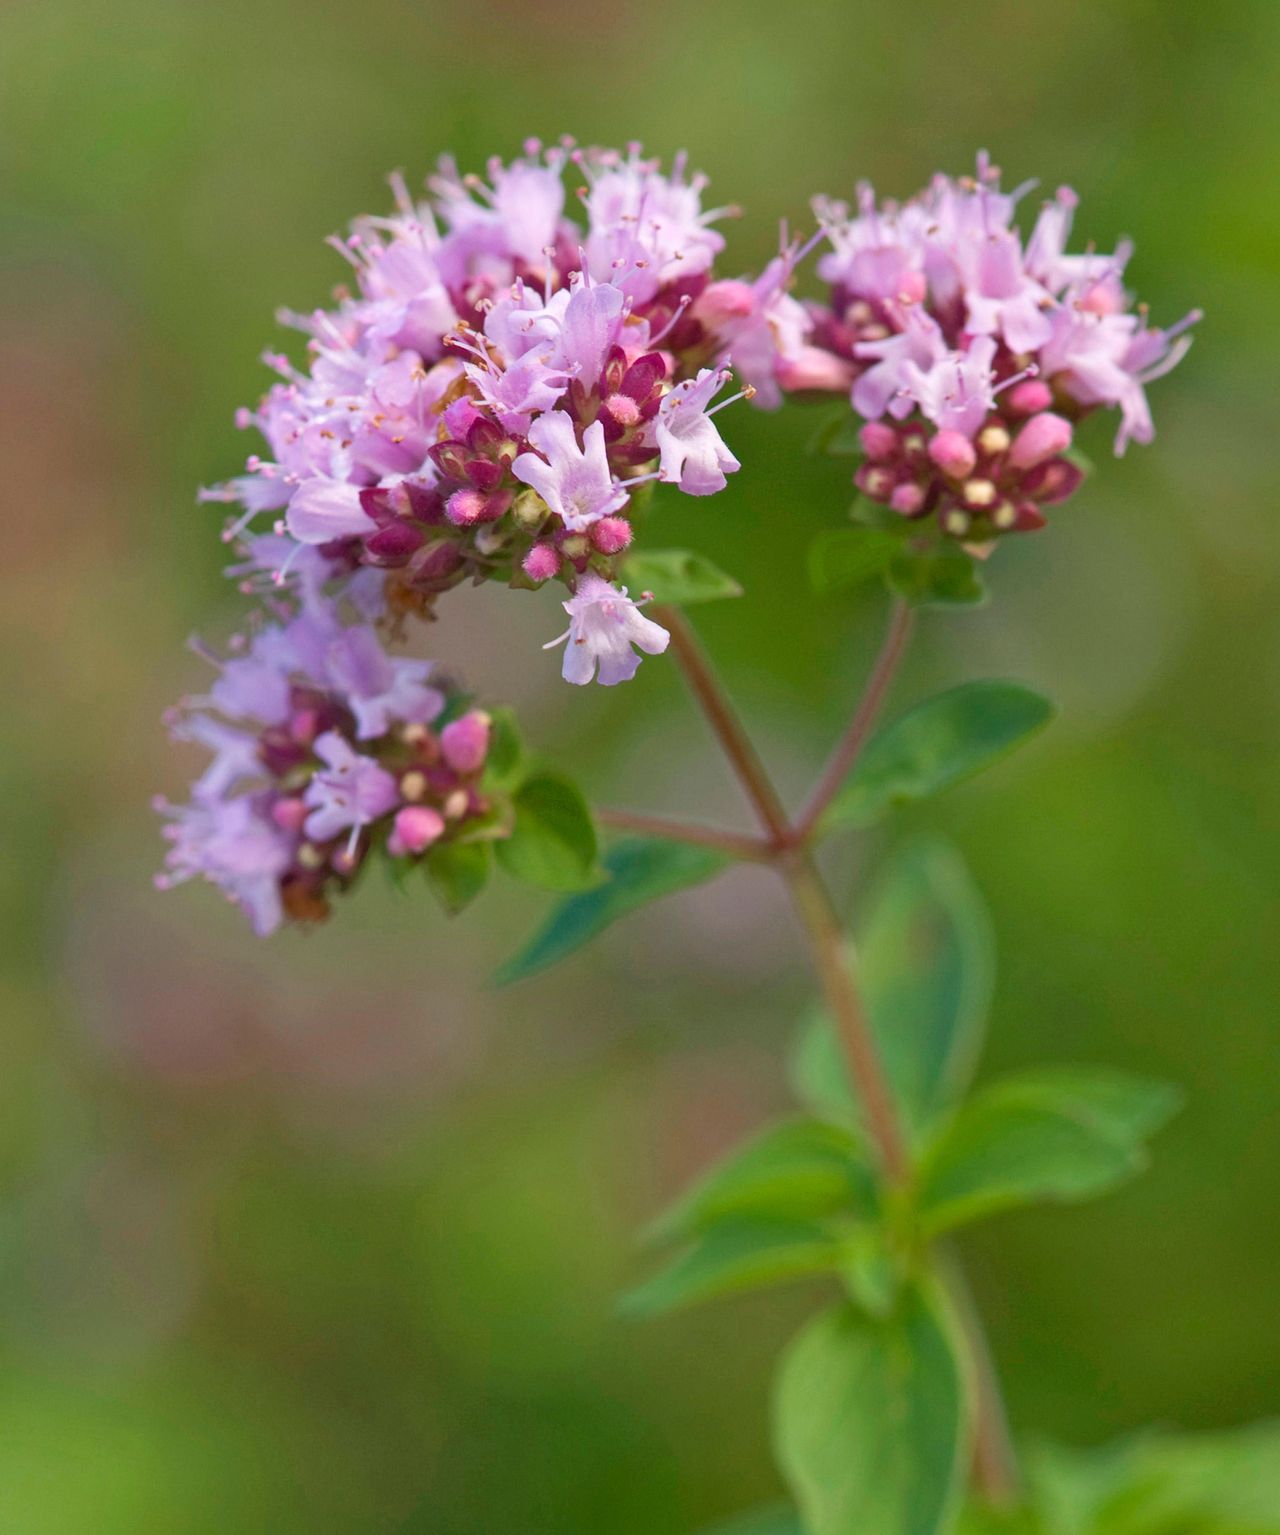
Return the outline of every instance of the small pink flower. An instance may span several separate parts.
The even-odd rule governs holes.
[[[571,618],[567,632],[543,647],[549,649],[568,640],[562,671],[565,680],[578,685],[588,684],[598,672],[601,685],[610,686],[633,678],[641,659],[632,646],[651,655],[664,652],[671,636],[661,626],[643,616],[625,588],[618,589],[590,571],[581,577],[574,595],[562,605]]]
[[[710,417],[707,406],[729,378],[728,370],[702,369],[695,378],[676,385],[662,400],[656,426],[656,439],[660,454],[660,476],[665,481],[677,483],[682,491],[695,495],[712,494],[726,487],[726,474],[739,470],[740,464],[725,445]]]
[[[614,480],[608,464],[603,424],[596,420],[587,429],[579,446],[572,418],[563,411],[553,411],[536,419],[528,433],[529,443],[539,451],[520,454],[511,467],[515,476],[536,491],[570,531],[581,531],[600,518],[620,510],[628,502],[627,492]]]

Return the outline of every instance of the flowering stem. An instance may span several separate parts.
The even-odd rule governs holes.
[[[738,859],[757,862],[771,862],[773,855],[770,844],[763,839],[678,820],[636,812],[606,808],[595,808],[594,815],[601,824],[616,829],[716,849]]]
[[[689,685],[753,805],[769,840],[756,845],[785,880],[800,918],[862,1109],[866,1127],[888,1182],[901,1187],[912,1175],[910,1153],[858,984],[852,949],[826,884],[800,831],[807,835],[859,753],[895,673],[912,628],[912,612],[902,603],[895,606],[887,635],[849,729],[835,750],[803,819],[792,826],[776,790],[685,615],[677,608],[662,608],[661,620],[671,631],[673,650]],[[963,1332],[976,1378],[973,1479],[992,1503],[1005,1505],[1015,1496],[1018,1476],[1000,1389],[989,1347],[957,1260],[944,1253],[938,1273]],[[680,823],[663,823],[680,830],[682,840],[694,840]]]
[[[796,822],[795,834],[800,841],[808,840],[821,816],[844,782],[867,740],[900,664],[914,627],[914,611],[906,601],[897,598],[892,609],[888,629],[864,691],[847,729],[833,750],[809,801]]]
[[[770,839],[776,847],[786,847],[791,839],[791,830],[785,809],[754,747],[717,679],[690,623],[680,608],[665,606],[654,610],[659,622],[669,629],[673,649],[690,688],[708,720]]]

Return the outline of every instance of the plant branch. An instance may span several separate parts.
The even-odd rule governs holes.
[[[896,674],[914,627],[914,609],[899,597],[891,610],[889,626],[864,691],[847,728],[835,747],[805,808],[796,822],[795,833],[798,840],[807,842],[821,816],[848,776],[868,738]]]
[[[793,828],[776,790],[686,617],[676,608],[661,609],[662,620],[672,633],[672,647],[688,682],[770,838],[760,845],[786,882],[802,924],[870,1136],[888,1181],[900,1185],[911,1176],[910,1152],[857,981],[853,952],[827,887],[809,849],[798,838],[802,827],[810,831],[860,752],[897,669],[912,628],[912,612],[902,603],[895,606],[887,635],[851,724],[837,747],[802,820]],[[965,1337],[975,1376],[975,1442],[973,1472],[974,1482],[995,1505],[1006,1505],[1016,1494],[1018,1475],[997,1376],[983,1329],[958,1262],[946,1252],[938,1253],[939,1273]]]
[[[791,830],[785,809],[754,747],[717,679],[693,628],[681,610],[673,606],[653,609],[660,621],[671,633],[672,647],[690,688],[708,720],[763,826],[775,846],[785,846],[790,841]]]
[[[762,839],[693,823],[631,811],[608,808],[595,808],[593,814],[600,824],[614,829],[717,849],[739,859],[758,862],[772,862],[774,855],[769,843]]]

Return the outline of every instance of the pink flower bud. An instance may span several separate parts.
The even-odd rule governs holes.
[[[478,771],[485,761],[489,747],[490,717],[482,711],[472,711],[444,727],[440,736],[441,746],[445,760],[454,771],[461,774],[470,774]]]
[[[868,458],[874,462],[887,460],[893,457],[898,447],[898,437],[893,428],[881,422],[872,421],[865,424],[859,431],[859,439],[862,447]]]
[[[1009,451],[1009,460],[1018,469],[1029,470],[1061,454],[1071,445],[1073,434],[1072,426],[1065,418],[1048,412],[1035,415],[1021,430]]]
[[[270,813],[272,821],[284,831],[299,832],[309,813],[309,808],[301,798],[290,797],[277,800],[271,807]]]
[[[541,582],[556,576],[560,566],[560,556],[551,544],[535,544],[525,557],[522,566],[524,571],[532,580]]]
[[[962,479],[973,471],[976,461],[976,455],[973,445],[962,433],[954,430],[941,430],[934,435],[929,444],[928,450],[930,458],[939,469],[950,478]]]
[[[624,428],[636,425],[640,419],[640,406],[629,394],[617,393],[610,396],[604,403],[604,409],[617,425]]]
[[[824,348],[806,345],[800,347],[791,355],[777,359],[775,370],[778,383],[787,391],[815,391],[843,393],[849,389],[853,381],[853,367],[851,363]]]
[[[614,555],[627,548],[632,540],[632,529],[626,518],[616,517],[605,517],[593,524],[589,530],[592,542],[599,551],[607,555]]]
[[[729,279],[711,283],[698,298],[693,307],[692,315],[710,329],[715,330],[732,320],[749,317],[754,312],[755,298],[752,286],[739,280]]]
[[[392,832],[388,840],[388,850],[395,856],[421,853],[441,836],[446,828],[444,820],[437,810],[424,806],[411,806],[401,809],[396,815]]]
[[[915,482],[904,482],[895,488],[890,499],[892,509],[906,516],[915,515],[921,508],[925,498],[924,490]]]
[[[488,494],[473,488],[465,488],[452,493],[446,505],[446,517],[456,526],[469,527],[479,523],[495,521],[501,518],[510,506],[512,499],[511,493],[506,491]]]
[[[1048,408],[1053,399],[1052,390],[1044,381],[1037,379],[1027,379],[1014,386],[1009,392],[1006,398],[1007,407],[1010,412],[1019,416],[1030,416]]]

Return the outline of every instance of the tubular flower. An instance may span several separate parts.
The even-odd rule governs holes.
[[[338,290],[333,307],[280,317],[308,338],[305,365],[268,353],[279,380],[239,422],[260,432],[267,447],[248,459],[245,473],[202,495],[241,505],[223,536],[246,547],[236,571],[250,585],[290,585],[330,594],[362,571],[373,573],[383,614],[427,614],[440,594],[466,581],[496,579],[524,587],[559,578],[572,592],[588,573],[610,581],[632,537],[628,519],[633,488],[661,478],[696,496],[721,488],[738,463],[694,400],[719,390],[733,346],[741,343],[748,367],[773,369],[774,334],[800,339],[811,329],[806,313],[783,292],[791,270],[786,261],[747,293],[746,310],[715,300],[712,266],[724,243],[714,224],[728,211],[702,208],[705,180],[678,158],[669,172],[634,145],[624,152],[530,142],[512,163],[490,162],[485,177],[464,176],[444,160],[419,201],[394,177],[396,205],[390,217],[358,219],[347,237],[332,242],[352,268],[353,288]],[[580,179],[581,223],[567,216],[566,173]]]
[[[999,534],[1044,526],[1043,508],[1066,499],[1080,482],[1080,472],[1067,456],[1076,423],[1096,408],[1118,408],[1117,453],[1154,435],[1144,387],[1176,365],[1191,343],[1185,332],[1200,318],[1194,311],[1166,330],[1149,327],[1143,306],[1132,308],[1121,282],[1132,248],[1124,243],[1113,253],[1066,254],[1077,198],[1065,187],[1045,203],[1026,242],[1013,222],[1018,203],[1031,184],[1005,194],[996,169],[981,155],[974,178],[936,177],[925,192],[905,204],[877,203],[870,186],[859,186],[856,210],[822,198],[814,204],[828,247],[816,267],[830,287],[827,304],[810,306],[810,344],[846,370],[854,411],[867,422],[861,437],[866,456],[855,478],[862,493],[910,519],[933,519],[941,530],[981,554]],[[775,373],[783,388],[813,387],[814,370],[795,383],[781,365]],[[827,387],[845,387],[833,372]]]
[[[327,915],[331,895],[348,887],[373,851],[401,861],[417,859],[434,845],[484,835],[490,805],[479,783],[488,756],[489,718],[480,711],[463,712],[441,725],[450,707],[446,693],[427,683],[430,662],[389,657],[370,627],[345,628],[333,607],[318,604],[264,627],[242,653],[220,663],[218,679],[206,697],[186,699],[169,717],[173,736],[208,748],[213,761],[196,783],[186,806],[157,801],[169,847],[159,885],[164,889],[199,875],[217,885],[246,912],[256,932],[267,935],[287,919],[314,921]]]

